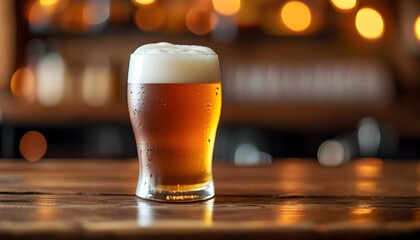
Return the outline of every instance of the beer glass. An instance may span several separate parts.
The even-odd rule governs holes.
[[[222,96],[218,58],[214,51],[207,47],[188,45],[178,45],[167,43],[155,43],[141,46],[130,57],[128,76],[128,91],[127,96],[130,118],[135,137],[140,168],[136,195],[141,198],[159,201],[182,202],[195,201],[208,199],[214,196],[214,188],[212,174],[212,162],[215,137],[220,115]]]

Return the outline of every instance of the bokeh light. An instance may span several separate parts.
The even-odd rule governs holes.
[[[84,1],[72,1],[62,14],[60,14],[58,23],[59,23],[61,28],[66,31],[71,32],[83,32],[91,30],[92,26],[86,22],[83,15],[85,14],[86,8],[86,2]]]
[[[416,37],[419,42],[420,42],[420,14],[416,19],[414,25],[414,32]]]
[[[52,18],[51,13],[52,15],[52,7],[51,9],[49,4],[47,7],[39,2],[34,2],[32,6],[29,8],[27,16],[30,28],[33,30],[39,30],[48,27],[51,22]]]
[[[58,1],[59,0],[40,0],[40,4],[47,6],[56,4]]]
[[[377,11],[371,8],[366,7],[361,9],[357,12],[355,21],[356,27],[357,30],[362,37],[368,40],[376,40],[382,37],[384,32],[384,21],[380,13]]]
[[[241,8],[239,12],[238,11],[237,21],[239,26],[244,27],[257,27],[260,23],[261,17],[263,16],[260,16],[267,13],[265,11],[263,14],[258,4],[260,2],[256,1],[245,1],[241,3]]]
[[[98,107],[107,104],[111,100],[112,92],[112,77],[111,64],[109,56],[103,53],[99,52],[91,52],[87,58],[86,64],[82,76],[82,97],[85,103],[89,104],[87,105]]]
[[[35,77],[33,71],[29,68],[19,68],[13,75],[11,80],[10,85],[11,92],[14,96],[23,98],[24,99],[29,101],[33,101],[35,98],[35,86],[36,88]]]
[[[158,6],[154,6],[153,8],[139,9],[136,11],[134,19],[136,24],[138,28],[144,31],[153,31],[158,29],[164,24],[165,20],[165,10]]]
[[[37,86],[36,87],[36,96],[40,103],[45,106],[55,106],[61,103],[64,98],[65,90],[66,70],[66,66],[64,61],[60,53],[56,52],[51,52],[40,59],[37,66],[36,73]]]
[[[166,1],[165,4],[160,5],[164,11],[165,17],[164,22],[162,26],[159,30],[162,32],[170,34],[178,34],[186,32],[188,30],[186,24],[185,18],[187,14],[191,7],[191,1]],[[157,3],[154,7],[157,7]]]
[[[132,0],[132,2],[133,4],[138,6],[139,5],[147,6],[150,5],[154,4],[157,1],[155,0]]]
[[[351,153],[349,147],[345,142],[341,142],[337,140],[328,140],[324,142],[323,142],[319,148],[318,151],[317,155],[319,163],[323,166],[338,166],[345,163],[349,161],[351,157]]]
[[[296,32],[300,32],[305,30],[310,26],[311,22],[311,18],[312,18],[310,9],[309,8],[305,3],[297,1],[289,1],[281,8],[280,15],[281,20],[287,28],[291,30]]]
[[[203,35],[207,34],[214,28],[217,23],[217,16],[214,16],[211,11],[208,10],[204,8],[200,8],[196,7],[198,8],[191,8],[188,12],[186,16],[186,25],[189,30],[193,33],[197,35]]]
[[[330,0],[330,2],[334,8],[335,7],[338,10],[343,12],[351,10],[355,8],[357,4],[357,0]]]
[[[226,15],[233,15],[239,12],[239,11],[241,7],[241,0],[214,0],[212,1],[214,9],[221,14]]]
[[[43,134],[37,131],[29,131],[22,137],[20,141],[19,148],[21,154],[23,158],[29,161],[37,161],[41,159],[45,154],[47,150],[47,143],[46,139]]]
[[[99,25],[105,23],[109,19],[110,13],[110,5],[109,1],[88,1],[84,6],[82,16],[83,14],[83,19],[87,24],[92,25]]]
[[[32,3],[35,5],[37,5],[41,7],[46,11],[50,12],[51,13],[57,13],[63,10],[67,7],[68,3],[69,0],[39,0]]]

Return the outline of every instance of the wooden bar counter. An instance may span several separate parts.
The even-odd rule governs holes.
[[[0,239],[179,239],[337,239],[420,239],[420,161],[387,161],[371,158],[367,159],[357,159],[346,165],[333,168],[321,167],[314,159],[277,159],[272,165],[240,167],[218,163],[214,165],[216,197],[208,201],[192,203],[161,203],[142,200],[135,196],[138,167],[136,159],[44,159],[34,163],[18,160],[0,160]]]

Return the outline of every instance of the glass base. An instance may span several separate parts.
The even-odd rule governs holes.
[[[214,197],[214,185],[212,180],[206,184],[196,188],[192,187],[191,189],[187,190],[168,190],[160,188],[153,188],[149,186],[148,187],[139,185],[137,188],[136,195],[143,199],[164,202],[188,202],[201,201],[209,199]]]

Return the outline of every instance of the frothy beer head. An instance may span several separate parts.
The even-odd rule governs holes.
[[[138,83],[142,84],[149,83],[205,83],[220,82],[220,77],[218,56],[212,49],[203,46],[189,45],[179,45],[161,42],[161,43],[146,44],[138,48],[131,54],[129,66],[128,79],[128,83]]]

